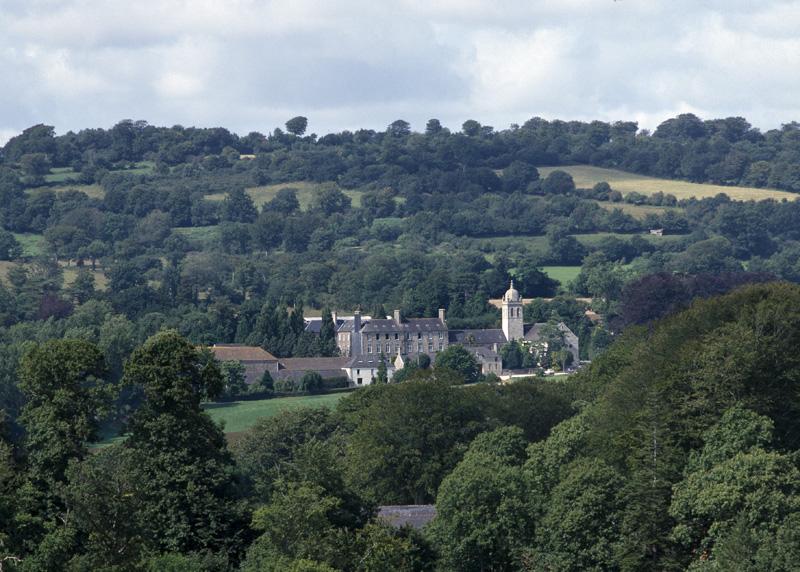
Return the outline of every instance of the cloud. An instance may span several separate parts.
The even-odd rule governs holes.
[[[469,117],[501,128],[536,115],[550,118],[624,120],[633,119],[650,128],[677,112],[691,110],[710,116],[744,115],[759,127],[771,128],[799,117],[800,45],[800,4],[786,1],[711,0],[701,3],[690,0],[510,0],[501,3],[484,0],[400,0],[391,3],[362,0],[227,0],[4,0],[0,15],[0,69],[5,85],[0,92],[0,137],[40,122],[56,125],[58,131],[110,125],[123,118],[145,119],[155,124],[225,126],[241,133],[271,130],[295,114],[307,115],[314,132],[369,127],[379,129],[402,117],[420,130],[428,118],[437,117],[454,129]]]

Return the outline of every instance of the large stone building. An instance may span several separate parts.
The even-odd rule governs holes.
[[[403,318],[399,310],[395,310],[392,317],[374,319],[356,312],[351,316],[340,318],[333,315],[340,355],[351,359],[344,368],[351,382],[354,386],[367,385],[375,380],[382,360],[387,369],[387,376],[390,380],[395,370],[424,353],[435,359],[435,355],[452,344],[463,345],[474,354],[481,366],[482,373],[500,375],[502,371],[502,361],[498,352],[502,346],[512,340],[536,343],[541,341],[545,323],[524,325],[523,310],[523,299],[512,283],[502,299],[501,310],[502,328],[496,329],[449,330],[444,309],[440,309],[437,318]],[[563,336],[564,344],[572,354],[575,364],[579,361],[578,337],[562,322],[557,325]],[[309,329],[313,331],[319,328],[309,322]]]

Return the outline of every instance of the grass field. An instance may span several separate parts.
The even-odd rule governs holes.
[[[253,200],[256,207],[260,207],[274,198],[279,190],[285,188],[295,189],[301,209],[306,210],[311,203],[314,194],[321,186],[333,184],[331,183],[318,183],[302,181],[248,188],[246,191]],[[362,193],[359,191],[343,190],[344,193],[351,198],[353,207],[360,207],[360,202]],[[219,201],[225,199],[226,193],[216,193],[205,196],[206,200],[212,200]]]
[[[208,226],[204,227],[174,227],[172,231],[185,237],[193,247],[199,250],[206,250],[219,239],[219,230],[218,226]]]
[[[85,185],[81,184],[65,183],[66,184],[50,187],[46,186],[42,187],[35,187],[26,189],[25,192],[29,194],[33,194],[49,190],[59,194],[70,190],[75,190],[80,191],[92,198],[102,199],[104,196],[104,189],[98,184]]]
[[[277,398],[253,401],[242,401],[207,404],[204,408],[216,422],[223,422],[225,433],[236,433],[247,430],[255,424],[259,419],[271,417],[283,411],[305,407],[333,407],[345,393]]]
[[[655,214],[659,215],[669,211],[678,211],[682,212],[683,209],[676,207],[668,207],[644,205],[636,205],[620,202],[594,201],[601,207],[610,211],[619,208],[625,213],[630,215],[638,220],[642,220],[649,214]]]
[[[684,181],[661,179],[615,170],[583,165],[577,166],[543,167],[538,168],[541,176],[545,177],[554,170],[562,170],[571,174],[578,188],[590,188],[597,183],[603,181],[608,182],[613,189],[620,191],[624,195],[634,191],[647,195],[660,191],[666,194],[672,194],[679,199],[694,197],[698,198],[712,197],[719,193],[724,193],[736,200],[763,200],[768,198],[794,200],[798,198],[797,194],[777,190],[692,183]]]
[[[62,264],[63,272],[64,285],[67,286],[71,285],[74,281],[78,274],[79,268],[73,265],[68,267]],[[95,288],[98,290],[106,290],[108,280],[103,271],[99,268],[93,272],[95,279]],[[7,282],[8,271],[18,263],[9,261],[0,261],[0,280]]]
[[[13,233],[16,239],[22,247],[24,257],[34,257],[43,253],[45,245],[45,240],[42,235],[29,233]]]
[[[543,255],[548,253],[547,236],[501,236],[503,237],[479,238],[471,239],[471,244],[481,249],[485,252],[499,251],[508,252],[528,252]],[[597,245],[599,241],[606,237],[616,237],[622,240],[628,240],[636,235],[631,234],[603,233],[573,235],[579,242],[589,247]],[[637,235],[652,243],[679,240],[683,237],[677,235],[657,236],[641,233]],[[491,254],[487,255],[491,261]]]
[[[580,272],[582,266],[545,266],[540,269],[551,278],[560,282],[562,286],[566,286],[570,282],[576,278]]]

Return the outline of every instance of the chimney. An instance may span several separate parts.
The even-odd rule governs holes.
[[[394,321],[399,325],[401,322],[401,316],[400,311],[399,309],[395,309],[394,312]]]
[[[445,314],[445,310],[444,308],[440,308],[438,311],[439,319],[443,324],[446,324]]]
[[[361,316],[360,309],[356,309],[353,316],[353,331],[351,340],[351,355],[356,356],[360,356],[362,353],[362,342],[360,330],[361,330]]]

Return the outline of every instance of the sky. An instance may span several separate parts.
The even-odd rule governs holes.
[[[569,120],[633,120],[651,130],[666,118],[689,111],[705,118],[743,116],[756,126],[766,130],[800,118],[800,1],[760,0],[131,0],[0,0],[0,143],[37,122],[56,126],[57,133],[85,128],[110,127],[122,119],[145,120],[154,125],[221,126],[243,135],[255,130],[266,134],[298,114],[309,118],[309,132],[320,133],[362,128],[383,129],[395,119],[408,120],[416,131],[431,117],[456,130],[467,118],[501,129],[536,116]]]

